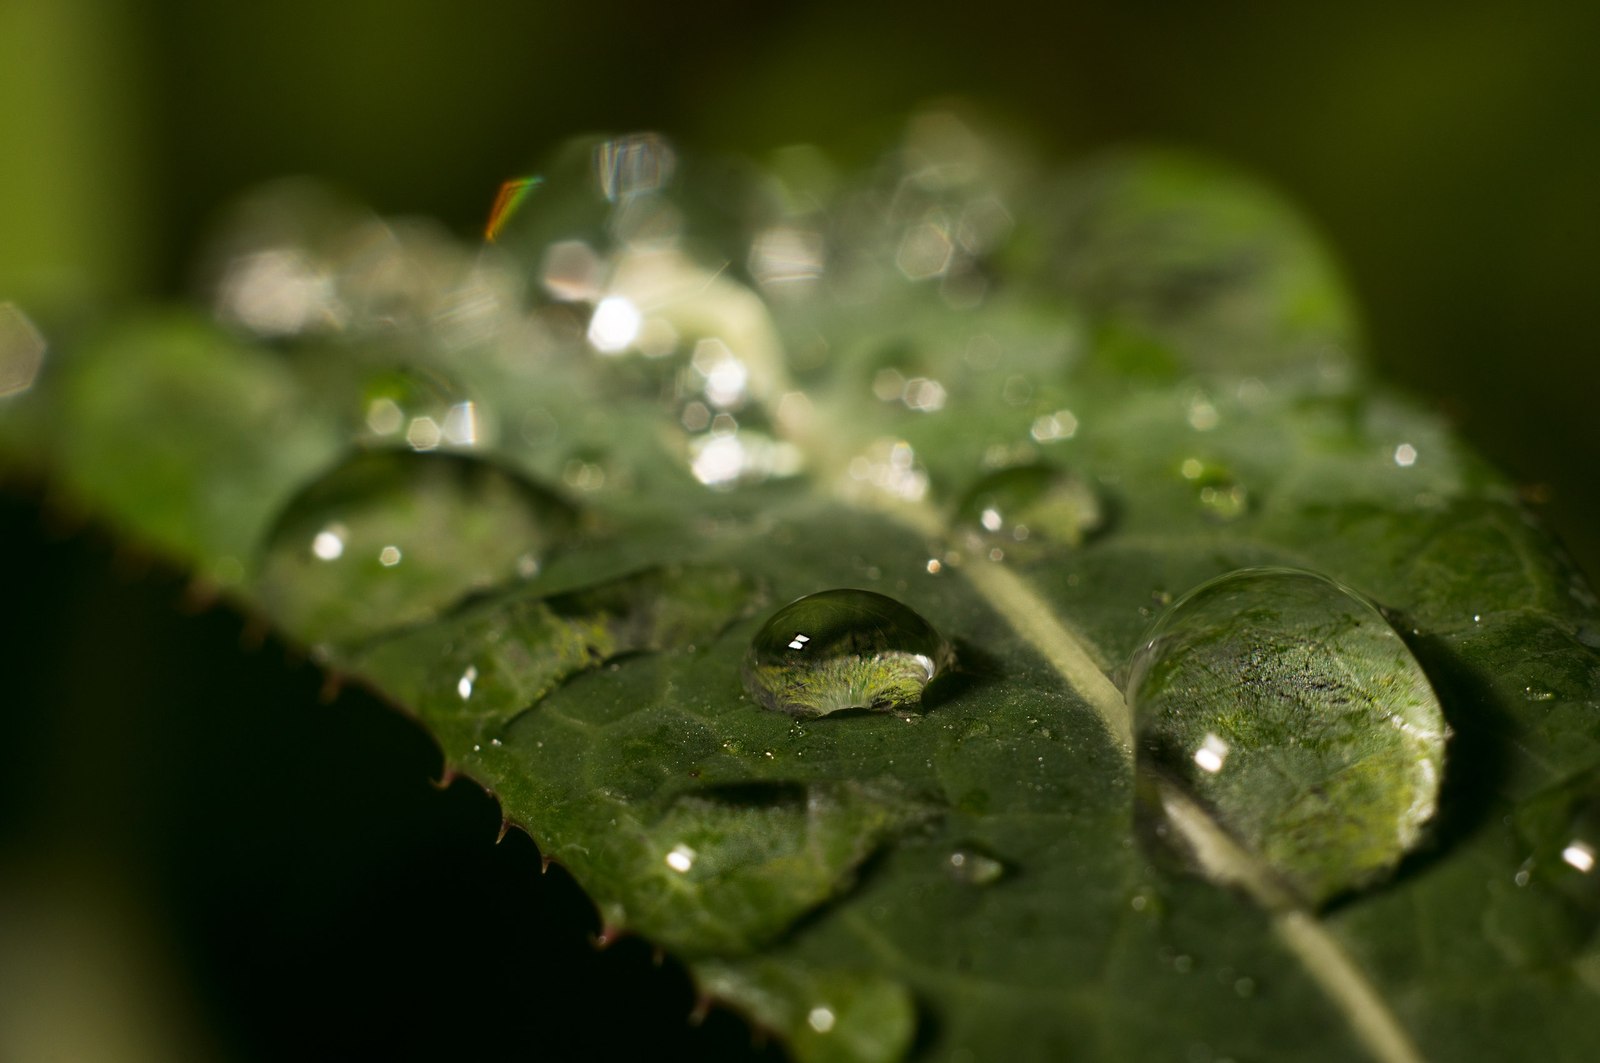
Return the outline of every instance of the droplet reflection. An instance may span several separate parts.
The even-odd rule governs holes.
[[[1147,780],[1163,780],[1194,795],[1226,830],[1255,852],[1308,900],[1317,902],[1385,875],[1419,839],[1436,806],[1446,734],[1439,702],[1405,643],[1370,603],[1323,576],[1289,569],[1249,569],[1210,581],[1181,598],[1157,622],[1130,664],[1127,691],[1135,716],[1138,765]]]
[[[953,663],[953,653],[948,643],[917,613],[891,597],[863,590],[841,589],[804,596],[775,613],[756,634],[745,661],[743,675],[747,689],[763,707],[799,717],[820,716],[847,709],[873,709],[906,713],[916,711],[926,686]]]

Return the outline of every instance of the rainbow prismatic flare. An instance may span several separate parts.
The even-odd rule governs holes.
[[[542,178],[538,176],[529,176],[506,180],[501,186],[491,208],[485,230],[485,241],[495,242],[506,224],[532,190],[542,183]]]

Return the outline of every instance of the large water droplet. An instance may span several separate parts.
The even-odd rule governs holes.
[[[1136,719],[1138,763],[1146,781],[1179,788],[1208,809],[1216,824],[1257,855],[1303,897],[1315,903],[1383,876],[1416,844],[1435,809],[1447,732],[1437,698],[1406,644],[1369,602],[1329,579],[1302,571],[1266,568],[1239,571],[1204,584],[1179,600],[1157,623],[1131,662],[1127,691]]]
[[[855,708],[915,713],[926,685],[953,663],[952,648],[926,620],[905,605],[882,594],[856,589],[838,589],[813,594],[790,603],[772,616],[755,636],[743,667],[746,688],[765,707],[799,717],[819,716]]]
[[[576,513],[560,498],[489,463],[462,455],[383,450],[357,454],[306,488],[288,506],[269,535],[260,564],[258,586],[261,602],[289,633],[311,643],[350,643],[382,630],[426,619],[470,592],[535,572],[545,555],[574,529]]]
[[[973,486],[957,507],[956,521],[992,545],[1006,549],[1027,541],[1077,546],[1104,523],[1104,509],[1094,489],[1071,472],[1042,463],[1004,469],[986,476]]]

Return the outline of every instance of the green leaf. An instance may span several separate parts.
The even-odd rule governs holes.
[[[594,897],[609,937],[636,932],[682,956],[702,988],[779,1033],[800,1059],[1011,1058],[1582,1059],[1600,975],[1594,781],[1600,762],[1600,627],[1594,598],[1491,473],[1437,419],[1365,378],[1350,348],[1358,331],[1329,260],[1292,212],[1225,168],[1169,154],[1127,154],[1046,180],[992,152],[949,116],[928,116],[878,169],[855,182],[808,181],[792,153],[772,172],[680,158],[658,137],[621,137],[568,150],[480,255],[398,227],[379,245],[336,234],[240,251],[217,295],[223,329],[172,315],[135,323],[53,360],[0,433],[9,451],[135,538],[166,551],[425,724],[454,772],[476,779]],[[1316,574],[1317,594],[1264,608],[1212,595],[1201,626],[1189,590],[1233,572],[1264,567]],[[893,599],[844,616],[785,605],[841,588]]]

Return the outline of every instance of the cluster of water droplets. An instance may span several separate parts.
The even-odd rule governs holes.
[[[426,620],[469,593],[537,574],[546,557],[573,534],[578,513],[557,495],[471,455],[382,449],[361,451],[313,482],[289,503],[266,539],[256,583],[263,606],[284,628],[314,645],[354,643],[384,630]]]

